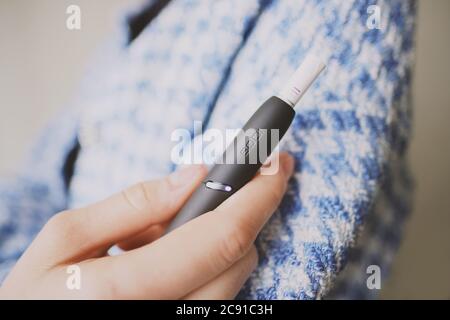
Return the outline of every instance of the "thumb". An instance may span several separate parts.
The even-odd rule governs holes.
[[[206,174],[206,167],[195,165],[184,168],[158,180],[139,183],[104,200],[82,208],[65,211],[54,216],[46,225],[36,239],[37,252],[47,252],[50,257],[59,257],[55,263],[60,263],[75,257],[84,256],[90,252],[99,252],[102,248],[106,250],[112,245],[147,229],[151,226],[168,220],[178,211]]]

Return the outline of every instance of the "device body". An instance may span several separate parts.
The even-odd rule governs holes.
[[[210,171],[203,183],[199,186],[169,226],[166,233],[195,218],[200,215],[213,210],[242,187],[253,178],[285,134],[294,119],[295,113],[294,108],[326,66],[323,62],[313,55],[308,55],[277,96],[273,96],[263,103],[248,121],[225,151],[223,155]]]
[[[166,232],[169,232],[192,219],[200,215],[213,210],[252,179],[264,163],[288,129],[294,118],[295,112],[292,106],[274,95],[263,103],[239,132],[232,142],[227,148],[218,163],[214,165],[203,182],[196,190],[169,226]]]

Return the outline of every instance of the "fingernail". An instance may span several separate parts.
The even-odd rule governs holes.
[[[201,165],[192,165],[185,167],[178,170],[172,173],[169,177],[170,181],[173,186],[178,187],[185,185],[192,181],[197,179],[198,177],[202,175],[204,171],[204,167]]]
[[[285,153],[281,155],[280,156],[280,160],[282,169],[286,177],[290,177],[293,173],[294,167],[294,160],[292,156],[286,153]]]

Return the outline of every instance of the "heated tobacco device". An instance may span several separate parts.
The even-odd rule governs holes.
[[[294,108],[318,76],[325,68],[325,64],[310,55],[303,62],[280,93],[271,97],[261,105],[239,132],[233,141],[226,149],[222,156],[216,162],[203,182],[194,192],[190,198],[169,226],[166,232],[169,232],[192,219],[200,215],[213,210],[247,183],[253,178],[284,135],[293,121],[295,114]]]

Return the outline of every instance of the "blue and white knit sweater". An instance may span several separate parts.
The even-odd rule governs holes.
[[[192,128],[194,121],[201,120],[210,128],[239,128],[260,103],[276,91],[308,52],[320,53],[327,60],[328,70],[304,97],[293,124],[281,146],[296,158],[296,174],[280,207],[257,240],[260,257],[259,266],[240,293],[239,298],[272,299],[360,298],[371,297],[374,292],[366,289],[367,265],[378,264],[384,276],[396,250],[404,220],[410,209],[410,182],[405,158],[410,132],[411,111],[409,97],[414,40],[415,0],[328,0],[222,0],[216,1],[172,0],[131,43],[129,21],[138,14],[136,10],[128,14],[92,66],[76,100],[46,131],[31,154],[30,160],[20,175],[12,180],[0,180],[0,282],[48,218],[58,211],[98,200],[135,182],[167,174],[176,168],[170,159],[172,131],[177,128]],[[368,8],[373,3],[381,8],[381,29],[367,29]],[[75,156],[74,170],[66,169]],[[73,147],[79,142],[78,153]]]

